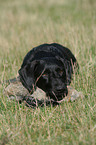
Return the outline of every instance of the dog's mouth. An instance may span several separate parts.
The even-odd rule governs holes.
[[[47,95],[48,96],[56,101],[60,101],[61,100],[66,96],[67,96],[68,92],[67,88],[66,90],[62,90],[56,91],[57,90],[53,91],[49,91],[46,93]]]

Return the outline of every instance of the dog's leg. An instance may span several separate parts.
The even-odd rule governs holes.
[[[64,101],[73,101],[80,97],[84,97],[84,95],[80,92],[79,92],[72,87],[71,86],[67,86],[68,90],[68,95],[63,99],[61,101],[50,101],[50,98],[47,97],[45,92],[42,90],[38,88],[36,89],[37,90],[32,93],[34,94],[30,94],[26,88],[24,87],[20,81],[19,77],[17,78],[16,78],[6,81],[10,83],[9,84],[4,90],[5,94],[8,96],[9,96],[10,99],[14,97],[11,96],[15,96],[15,98],[17,101],[21,101],[19,100],[24,101],[24,99],[27,104],[29,101],[29,105],[34,104],[34,101],[35,103],[37,99],[37,105],[38,103],[42,104],[42,99],[44,103],[44,101],[48,104],[50,104],[50,102],[54,103],[52,104],[60,103]],[[33,99],[33,104],[32,102]]]

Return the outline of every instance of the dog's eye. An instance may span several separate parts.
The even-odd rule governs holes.
[[[57,70],[57,72],[61,77],[63,74],[63,70]]]
[[[49,74],[45,73],[41,76],[47,77],[48,75]]]
[[[61,75],[63,75],[63,70],[60,70],[59,73]]]

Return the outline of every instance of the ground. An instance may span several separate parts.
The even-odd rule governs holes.
[[[65,102],[58,106],[54,107],[53,106],[34,109],[28,108],[24,104],[20,104],[15,101],[9,101],[6,95],[3,95],[3,91],[4,85],[0,89],[0,144],[38,144],[50,144],[54,145],[59,144],[72,144],[76,145],[85,144],[89,144],[96,145],[96,0],[59,0],[61,1],[53,0],[39,0],[35,1],[29,0],[30,1],[24,0],[3,0],[5,1],[0,0],[0,77],[1,81],[18,76],[18,70],[26,53],[33,47],[43,43],[47,43],[56,42],[61,44],[71,49],[78,61],[80,67],[79,74],[73,76],[73,80],[71,85],[78,91],[82,91],[84,95],[84,99],[79,99],[72,103]]]

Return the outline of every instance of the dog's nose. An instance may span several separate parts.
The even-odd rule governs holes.
[[[65,90],[62,86],[62,88],[60,87],[58,87],[56,88],[57,92],[63,92]]]
[[[61,93],[65,91],[66,91],[67,88],[64,86],[57,86],[56,88],[57,92],[61,92]]]

